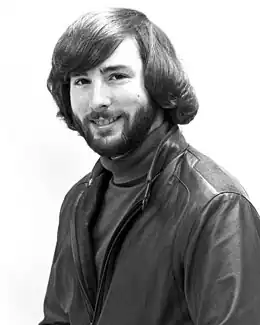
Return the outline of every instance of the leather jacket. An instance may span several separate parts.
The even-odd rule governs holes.
[[[147,181],[134,205],[125,214],[114,234],[107,249],[101,271],[100,282],[97,281],[91,238],[91,223],[101,203],[106,185],[111,176],[98,161],[92,172],[79,181],[66,195],[61,208],[56,247],[44,304],[44,318],[40,325],[177,325],[255,325],[260,324],[260,220],[257,212],[248,199],[247,194],[237,181],[213,161],[188,144],[176,125],[165,137],[158,148],[147,176]]]

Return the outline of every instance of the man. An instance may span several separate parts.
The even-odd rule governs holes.
[[[56,248],[44,305],[44,320],[39,324],[48,325],[166,325],[170,324],[253,325],[260,324],[260,223],[259,216],[239,183],[213,161],[187,144],[177,125],[188,123],[195,117],[198,109],[197,99],[167,36],[141,12],[127,9],[111,9],[105,11],[88,13],[69,26],[58,42],[53,53],[52,67],[48,81],[48,87],[59,108],[58,116],[63,118],[69,128],[78,132],[86,141],[89,147],[99,154],[100,158],[90,173],[73,186],[66,196],[61,208]]]

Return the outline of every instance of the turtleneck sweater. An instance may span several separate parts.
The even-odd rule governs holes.
[[[143,142],[136,150],[125,156],[116,159],[112,159],[105,157],[101,157],[100,160],[103,167],[112,173],[112,177],[105,192],[103,202],[98,215],[93,226],[92,231],[93,244],[97,274],[99,280],[101,268],[105,253],[109,242],[115,230],[123,218],[125,214],[135,201],[139,195],[145,184],[147,174],[149,170],[157,148],[160,142],[168,132],[169,126],[167,122],[165,122],[159,127],[151,132]]]

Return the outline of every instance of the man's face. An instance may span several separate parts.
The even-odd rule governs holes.
[[[79,125],[89,146],[101,156],[114,157],[125,154],[139,145],[153,128],[156,120],[156,110],[151,104],[144,86],[143,73],[143,67],[138,48],[136,42],[130,38],[126,38],[118,47],[110,57],[97,67],[88,71],[83,75],[72,76],[70,80],[70,97],[72,110]]]

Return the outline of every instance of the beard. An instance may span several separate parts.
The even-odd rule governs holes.
[[[134,150],[140,146],[147,136],[152,126],[155,119],[156,113],[155,107],[150,104],[144,106],[140,106],[137,110],[131,123],[130,119],[130,115],[126,112],[122,112],[121,117],[123,120],[123,124],[122,129],[119,136],[113,138],[113,130],[111,129],[101,132],[99,138],[95,138],[93,133],[90,127],[90,121],[87,117],[81,122],[78,118],[74,116],[75,121],[79,130],[79,134],[84,138],[88,145],[92,150],[98,154],[103,157],[114,158],[120,156],[125,155]]]

